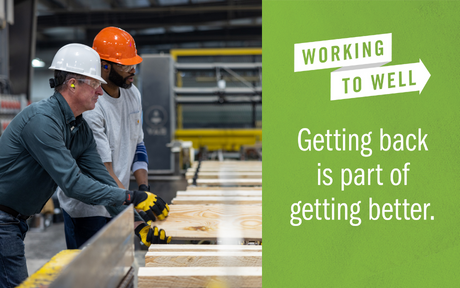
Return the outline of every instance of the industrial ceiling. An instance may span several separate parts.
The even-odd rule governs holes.
[[[43,50],[55,50],[72,41],[91,45],[96,34],[103,28],[109,26],[115,26],[124,29],[133,35],[140,53],[149,53],[166,52],[173,48],[207,48],[230,47],[261,47],[262,27],[262,0],[256,0],[125,0],[37,0],[37,14],[36,53],[38,57]]]

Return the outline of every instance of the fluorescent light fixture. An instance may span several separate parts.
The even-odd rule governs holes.
[[[36,68],[39,67],[43,67],[45,66],[45,62],[38,58],[36,58],[32,60],[32,67]]]

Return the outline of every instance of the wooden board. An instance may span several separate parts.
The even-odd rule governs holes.
[[[261,186],[262,184],[262,179],[197,179],[197,186],[204,186],[202,185],[211,186],[226,186],[224,185],[231,186]],[[188,179],[188,184],[190,185],[194,184],[192,179]]]
[[[148,252],[145,257],[145,266],[148,267],[262,267],[262,252],[237,252],[233,251],[229,252],[222,252],[219,251],[215,252]]]
[[[262,161],[251,161],[227,160],[225,161],[202,161],[201,163],[201,167],[212,166],[260,166],[262,165]],[[191,167],[194,168],[198,168],[198,163],[200,162],[197,161],[193,162]]]
[[[186,244],[171,244],[167,245],[161,244],[152,244],[149,248],[148,252],[211,252],[224,251],[228,252],[232,251],[239,252],[258,252],[262,251],[262,245],[208,245]]]
[[[240,173],[247,172],[262,172],[262,166],[246,166],[241,167],[235,166],[224,166],[220,167],[216,166],[217,167],[200,167],[199,172],[242,172]],[[193,175],[196,171],[196,168],[189,168],[186,173],[193,173]]]
[[[262,287],[262,267],[140,267],[138,273],[138,288],[158,288],[187,287],[191,288],[198,287],[240,287],[244,288],[248,287]]]
[[[156,221],[151,224],[165,230],[167,235],[177,240],[216,240],[219,236],[219,227],[222,227],[224,221],[229,222],[227,229],[231,231],[235,231],[234,235],[240,235],[246,241],[262,241],[262,206],[255,206],[239,205],[170,205],[170,210],[168,218],[164,221]]]
[[[202,191],[204,190],[225,191],[246,190],[244,191],[250,190],[261,191],[263,187],[259,186],[237,187],[231,187],[211,186],[187,186],[186,191]]]
[[[258,190],[193,190],[189,191],[177,191],[176,196],[179,197],[204,197],[202,196],[208,197],[212,196],[229,197],[262,197],[262,191]]]
[[[233,197],[211,196],[201,196],[197,197],[177,197],[172,199],[172,204],[177,205],[214,205],[218,204],[233,205],[262,205],[262,197]]]
[[[199,171],[198,175],[198,179],[217,179],[221,178],[228,179],[247,179],[245,178],[254,179],[262,179],[262,173],[261,171],[255,172],[249,172],[225,171],[220,172],[216,171],[212,172],[203,171]],[[191,179],[195,177],[195,172],[188,172],[187,171],[186,176],[187,179]]]
[[[203,161],[200,166],[199,173],[204,172],[258,172],[262,172],[262,161],[225,161],[221,162],[215,161]],[[195,162],[192,167],[187,170],[187,174],[188,173],[194,174],[198,166],[198,162]]]

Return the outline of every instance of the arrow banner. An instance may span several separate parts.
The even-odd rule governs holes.
[[[420,94],[431,76],[429,72],[421,60],[417,63],[397,65],[344,71],[340,69],[331,73],[331,100],[338,100],[380,95],[393,94],[407,92],[419,91]]]
[[[294,44],[294,72],[309,71],[314,70],[340,67],[357,66],[379,63],[384,64],[392,61],[392,33],[357,37],[330,40],[304,43]]]
[[[338,100],[416,91],[420,94],[431,76],[421,60],[416,63],[379,67],[392,61],[392,33],[383,34],[312,42],[294,44],[294,72],[298,72],[339,67],[343,67],[331,73],[331,100]]]

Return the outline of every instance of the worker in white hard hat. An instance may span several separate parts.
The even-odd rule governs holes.
[[[131,172],[134,176],[140,191],[151,191],[148,182],[148,160],[141,120],[142,109],[140,92],[133,83],[133,79],[136,72],[136,65],[142,62],[142,58],[138,55],[133,37],[126,31],[116,27],[108,27],[101,30],[93,40],[93,49],[100,55],[102,68],[101,76],[108,84],[102,84],[103,93],[96,104],[95,109],[83,113],[83,117],[92,130],[100,157],[108,171],[119,187],[124,189],[129,187]],[[67,249],[78,249],[104,226],[110,221],[111,217],[105,207],[100,205],[87,205],[76,199],[71,198],[58,188],[57,194],[64,218]],[[152,244],[166,244],[171,239],[166,237],[165,232],[142,222],[136,224],[135,232],[145,246]],[[157,220],[165,220],[160,216]]]
[[[50,68],[55,70],[55,77],[49,82],[56,92],[49,98],[28,106],[13,119],[0,138],[0,287],[15,287],[28,277],[23,243],[28,227],[26,221],[30,216],[39,213],[58,185],[68,196],[93,205],[104,205],[112,215],[118,214],[130,204],[149,215],[152,221],[159,216],[168,217],[169,207],[162,199],[151,193],[142,191],[131,191],[119,188],[100,159],[92,132],[82,115],[84,111],[94,109],[98,96],[102,94],[101,83],[107,83],[100,77],[101,65],[99,55],[90,47],[79,44],[70,44],[61,48],[56,54]],[[142,221],[141,217],[136,213],[136,221]]]

